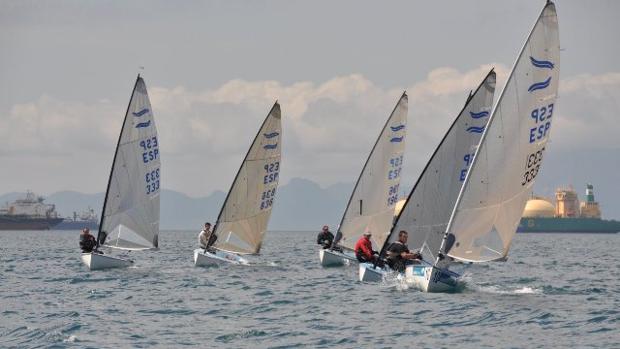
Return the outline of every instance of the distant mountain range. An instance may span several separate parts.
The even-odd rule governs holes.
[[[324,223],[334,227],[339,223],[354,184],[337,184],[324,188],[309,180],[294,177],[287,185],[280,186],[269,226],[269,230],[318,230]],[[179,192],[163,189],[161,195],[161,229],[200,229],[206,220],[214,223],[226,195],[223,191],[216,191],[205,197],[193,198]],[[105,193],[85,194],[73,191],[62,191],[46,196],[46,203],[55,204],[58,212],[64,216],[71,216],[74,211],[80,212],[91,206],[99,216],[103,202]],[[25,193],[14,193],[0,194],[0,205],[24,196]]]

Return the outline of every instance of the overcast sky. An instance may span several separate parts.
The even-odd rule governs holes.
[[[410,187],[462,105],[469,90],[475,88],[491,67],[497,67],[499,90],[545,1],[287,1],[225,1],[0,1],[0,193],[30,189],[45,195],[62,189],[91,193],[104,191],[121,123],[137,72],[145,78],[161,139],[163,187],[199,197],[216,190],[227,190],[257,129],[276,98],[281,102],[283,115],[283,184],[294,177],[303,177],[324,185],[355,181],[377,135],[403,90],[409,93],[409,122],[404,177]],[[586,156],[604,151],[614,154],[611,177],[620,173],[620,78],[619,1],[561,1],[557,2],[562,50],[560,92],[548,156],[578,149]],[[565,178],[556,178],[557,184],[567,184]],[[557,174],[561,167],[546,171]]]

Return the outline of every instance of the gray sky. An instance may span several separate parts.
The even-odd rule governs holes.
[[[137,72],[142,65],[161,139],[164,187],[198,197],[216,190],[227,190],[254,134],[276,98],[282,103],[284,152],[282,176],[285,184],[292,177],[304,177],[324,185],[355,180],[380,128],[404,89],[410,94],[409,130],[404,174],[411,185],[463,103],[468,91],[476,86],[493,65],[498,69],[500,88],[544,1],[246,1],[179,2],[165,1],[0,1],[0,193],[30,189],[44,194],[67,189],[91,193],[104,191],[120,126]],[[620,90],[618,1],[561,1],[557,2],[562,50],[560,94],[549,157],[578,149],[584,157],[604,151],[612,155],[611,177],[620,172],[619,122]],[[548,178],[545,173],[562,173],[562,163],[552,162],[554,167],[543,172],[541,179],[548,187],[586,179],[570,177]],[[620,197],[620,188],[599,188],[599,192],[615,191]],[[573,183],[581,191],[582,183]]]

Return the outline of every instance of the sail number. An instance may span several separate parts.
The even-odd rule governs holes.
[[[536,126],[530,129],[529,136],[529,143],[533,143],[546,137],[548,133],[551,126],[551,116],[552,118],[554,104],[548,104],[550,105],[534,109],[531,113],[531,117],[535,122]]]
[[[394,205],[398,200],[398,194],[399,184],[395,184],[397,185],[390,186],[389,189],[388,194],[387,205],[390,206]]]
[[[389,162],[388,180],[393,180],[398,178],[402,169],[403,159],[403,155],[401,155],[390,159]]]
[[[265,172],[264,179],[264,184],[269,184],[273,182],[277,182],[278,181],[279,171],[279,161],[273,163],[267,164],[264,167]]]
[[[543,154],[545,150],[545,146],[543,148],[535,152],[528,155],[526,159],[526,171],[523,175],[523,180],[521,185],[524,186],[534,180],[539,172],[543,157]]]
[[[469,167],[473,159],[474,155],[475,154],[471,154],[467,153],[469,154],[465,154],[463,158],[464,164],[464,168],[462,168],[460,172],[459,181],[462,182],[465,180]]]
[[[146,194],[152,194],[156,192],[160,189],[160,169],[158,168],[156,169],[146,173],[145,175],[146,189]]]
[[[158,141],[156,136],[143,140],[142,139],[139,143],[142,153],[142,159],[145,164],[158,159],[159,157]]]
[[[275,196],[276,188],[272,188],[267,190],[262,193],[261,198],[261,204],[260,209],[263,210],[269,208],[273,205],[274,198]]]

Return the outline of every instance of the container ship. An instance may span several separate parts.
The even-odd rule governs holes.
[[[63,219],[56,213],[55,205],[44,203],[44,198],[28,191],[25,197],[17,200],[0,208],[0,230],[48,230],[60,223]]]
[[[518,232],[527,233],[549,232],[558,233],[615,233],[620,232],[620,221],[612,220],[605,220],[601,218],[601,210],[598,202],[595,202],[593,184],[586,184],[586,201],[581,203],[575,190],[571,188],[561,188],[557,189],[555,197],[555,205],[549,200],[543,197],[534,197],[527,202],[523,215],[517,230]]]

